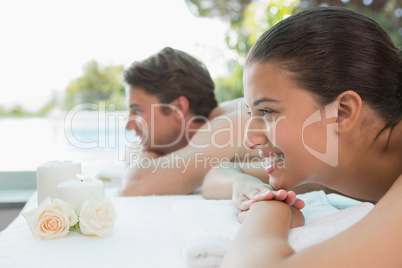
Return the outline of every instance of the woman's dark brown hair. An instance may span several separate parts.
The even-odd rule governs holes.
[[[253,47],[248,55],[246,65],[271,61],[277,61],[293,74],[294,81],[302,88],[313,93],[322,104],[328,104],[334,101],[338,95],[347,90],[352,90],[359,94],[363,101],[370,105],[383,119],[386,123],[384,129],[396,125],[402,118],[402,62],[400,53],[386,32],[372,19],[347,9],[327,7],[306,10],[281,21],[262,35]]]

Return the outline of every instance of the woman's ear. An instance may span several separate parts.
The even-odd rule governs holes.
[[[360,115],[362,107],[362,101],[360,95],[353,91],[349,90],[341,93],[336,100],[338,103],[338,113],[336,122],[338,123],[338,133],[345,133],[350,131],[356,124]]]

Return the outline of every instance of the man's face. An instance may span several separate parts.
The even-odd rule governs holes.
[[[171,106],[171,105],[161,104],[157,97],[146,93],[141,87],[131,87],[129,93],[129,99],[130,115],[126,128],[128,130],[135,130],[136,135],[140,137],[145,150],[158,152],[164,154],[175,150],[184,133],[184,128],[182,125],[182,116],[172,105],[172,109],[162,107]],[[167,114],[162,112],[162,109],[171,110]]]

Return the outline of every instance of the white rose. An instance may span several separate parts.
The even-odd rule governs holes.
[[[88,235],[107,236],[113,231],[113,227],[116,219],[116,212],[114,207],[112,203],[107,199],[99,200],[92,198],[83,202],[81,207],[79,215],[79,223],[80,229],[83,234]]]
[[[50,239],[59,238],[65,236],[69,232],[69,228],[75,225],[78,221],[77,216],[75,213],[75,208],[71,205],[67,203],[60,199],[52,199],[48,197],[35,209],[31,211],[20,213],[25,217],[30,228],[36,240],[37,239]]]

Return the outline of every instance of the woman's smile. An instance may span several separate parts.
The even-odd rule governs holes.
[[[260,152],[260,155],[262,159],[263,157],[264,169],[267,174],[271,174],[273,172],[278,168],[283,168],[284,166],[284,154],[282,153],[271,152],[265,153]]]

